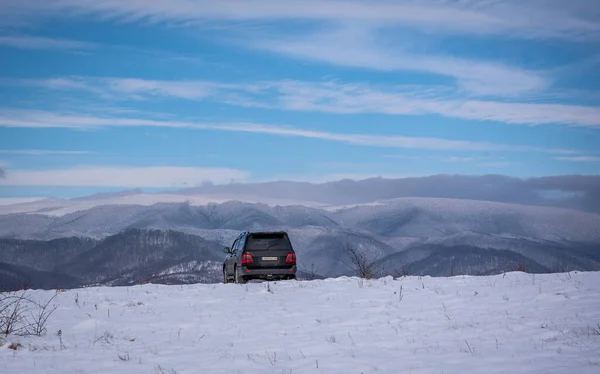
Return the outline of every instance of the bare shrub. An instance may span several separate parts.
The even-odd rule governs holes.
[[[508,271],[511,272],[520,272],[529,273],[527,264],[523,263],[517,263],[510,266]]]
[[[361,278],[368,279],[374,278],[378,275],[380,271],[380,267],[377,263],[377,259],[373,259],[368,257],[366,250],[363,248],[358,248],[351,245],[347,245],[346,249],[350,262],[350,266],[354,271],[357,276]]]
[[[177,374],[177,372],[173,369],[168,369],[168,370],[163,368],[159,365],[158,365],[154,367],[154,373],[157,374]]]
[[[391,275],[395,281],[398,278],[406,277],[410,275],[410,271],[411,265],[406,265],[402,267],[402,268],[394,270]]]
[[[528,268],[526,264],[520,263],[519,263],[516,270],[522,272],[528,272]]]
[[[21,292],[20,294],[12,293],[3,294],[0,298],[0,333],[4,335],[16,334],[22,331],[26,328],[26,315],[29,311],[29,301],[26,297],[26,292]]]
[[[0,334],[7,335],[13,334],[26,336],[29,335],[41,336],[45,334],[47,330],[46,326],[49,319],[53,312],[57,309],[57,305],[50,305],[57,295],[53,295],[50,299],[45,302],[39,302],[31,298],[26,290],[21,292],[12,292],[0,294]]]
[[[8,347],[8,349],[15,350],[17,350],[23,346],[19,343],[11,343]]]
[[[108,331],[106,331],[100,336],[95,338],[93,343],[94,345],[99,342],[101,343],[108,344],[112,344],[112,340],[114,339],[114,335]]]
[[[316,266],[314,263],[311,263],[310,267],[308,267],[302,266],[303,272],[305,274],[304,277],[307,280],[314,280],[318,278],[320,274],[318,274],[321,270],[321,268]]]
[[[32,302],[36,305],[31,313],[31,317],[30,321],[28,328],[28,333],[32,335],[41,336],[45,334],[47,330],[47,322],[49,318],[58,307],[58,305],[54,305],[50,306],[50,304],[58,294],[56,293],[49,299],[44,303]]]

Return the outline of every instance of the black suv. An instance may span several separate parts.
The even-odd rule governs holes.
[[[228,254],[223,263],[223,283],[244,283],[252,279],[296,279],[296,255],[286,232],[244,232],[237,237],[231,248],[224,248],[224,252]]]

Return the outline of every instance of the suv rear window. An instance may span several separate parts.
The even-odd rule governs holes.
[[[292,250],[291,244],[287,236],[280,234],[253,234],[247,238],[246,243],[246,250],[250,251],[273,250]]]

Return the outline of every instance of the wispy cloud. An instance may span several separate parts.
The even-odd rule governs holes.
[[[421,156],[399,155],[385,155],[386,158],[398,159],[407,160],[435,160],[445,162],[460,163],[464,163],[478,161],[488,161],[492,159],[491,157],[480,157],[482,156],[474,157],[448,156]]]
[[[237,106],[267,108],[279,110],[324,112],[341,114],[374,113],[393,115],[420,115],[433,114],[451,118],[484,121],[493,121],[515,124],[535,125],[556,124],[590,127],[600,127],[600,107],[547,103],[518,102],[468,99],[458,99],[455,91],[446,87],[406,86],[374,86],[363,84],[346,84],[338,82],[269,81],[237,84],[202,81],[166,81],[118,78],[100,78],[68,77],[36,81],[20,81],[21,84],[31,84],[53,89],[73,90],[83,89],[114,100],[130,100],[133,96],[139,99],[163,97],[191,100],[211,100]]]
[[[64,0],[58,1],[36,0],[6,0],[0,3],[0,14],[6,15],[0,19],[7,23],[16,18],[66,17],[87,15],[120,22],[203,24],[210,20],[231,22],[247,20],[305,20],[339,22],[365,22],[387,26],[394,25],[414,28],[430,33],[454,33],[480,35],[498,35],[529,39],[554,39],[581,40],[598,39],[600,31],[600,12],[594,0],[572,0],[568,2],[556,0],[506,0],[502,1],[450,0],[397,0],[393,1],[381,0],[233,0],[223,1],[201,0],[172,0],[168,2],[157,0],[140,1],[136,0]]]
[[[190,82],[178,81],[173,84],[169,84],[165,82],[153,80],[131,79],[109,79],[102,82],[106,85],[106,89],[112,92],[131,94],[141,94],[154,96],[173,97],[191,100],[200,100],[205,98],[212,93],[212,89],[216,89],[220,85],[213,85],[208,82]]]
[[[440,138],[348,133],[337,133],[280,126],[246,123],[224,124],[218,124],[184,121],[162,121],[136,118],[100,117],[84,115],[63,115],[50,112],[38,111],[12,111],[4,113],[0,111],[0,126],[7,127],[91,129],[110,127],[149,127],[182,128],[201,130],[254,133],[325,140],[363,146],[393,148],[437,150],[465,150],[478,151],[491,150],[543,152],[560,153],[573,153],[576,151],[564,149],[549,149],[520,145],[508,145],[485,142],[454,140]]]
[[[44,37],[23,35],[17,35],[5,36],[0,35],[0,45],[23,49],[58,49],[75,50],[86,49],[94,47],[94,44],[86,42],[64,39],[60,39]]]
[[[512,163],[501,157],[473,156],[474,157],[455,156],[419,156],[397,155],[386,155],[387,158],[407,160],[422,161],[436,161],[444,163],[465,163],[472,164],[483,167],[508,167]]]
[[[25,79],[12,82],[18,84],[63,91],[82,90],[96,94],[105,99],[117,100],[140,100],[152,98],[172,98],[198,101],[213,98],[225,101],[234,97],[235,92],[242,93],[256,92],[269,87],[264,84],[260,87],[255,87],[251,85],[231,84],[216,82],[194,80],[186,81],[176,81],[154,80],[134,78],[106,78],[76,77],[63,77],[38,80]]]
[[[94,154],[94,152],[85,151],[65,150],[49,150],[27,149],[0,149],[0,154],[4,154],[27,155],[79,155]]]
[[[594,156],[574,156],[572,157],[555,157],[556,161],[557,160],[587,163],[587,162],[596,163],[600,163],[600,157]]]
[[[563,124],[593,127],[600,127],[600,108],[572,105],[491,101],[448,98],[447,95],[439,95],[434,92],[427,97],[427,92],[409,92],[375,89],[365,85],[319,84],[300,82],[286,82],[278,86],[280,103],[286,109],[340,113],[379,113],[395,115],[406,115],[435,114],[455,118],[485,121],[495,121],[516,124],[540,125],[545,124]]]
[[[216,184],[246,181],[250,173],[242,170],[225,168],[175,167],[157,167],[97,166],[81,166],[61,169],[39,170],[13,169],[0,180],[0,185],[21,186],[79,186],[102,187],[147,187],[164,188],[197,186],[209,181]]]
[[[343,180],[350,180],[357,181],[376,178],[393,179],[422,177],[428,174],[420,174],[416,173],[412,174],[408,173],[386,173],[368,172],[366,173],[343,173],[321,174],[304,174],[300,173],[288,174],[281,174],[263,178],[257,178],[252,180],[253,183],[257,183],[279,181],[303,182],[314,183],[318,183],[335,182]]]
[[[446,56],[411,52],[410,48],[400,43],[383,44],[374,30],[370,27],[359,27],[353,26],[340,28],[333,30],[321,30],[307,36],[283,36],[263,38],[253,37],[249,42],[247,38],[239,39],[240,46],[264,50],[295,58],[320,62],[339,66],[365,68],[386,71],[400,71],[425,72],[454,78],[459,88],[473,95],[491,95],[514,96],[544,90],[550,85],[550,79],[544,73],[496,63]]]

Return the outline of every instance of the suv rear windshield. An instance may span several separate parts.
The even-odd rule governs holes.
[[[292,250],[291,244],[287,236],[283,234],[253,234],[247,238],[245,248],[249,251],[274,250]]]

